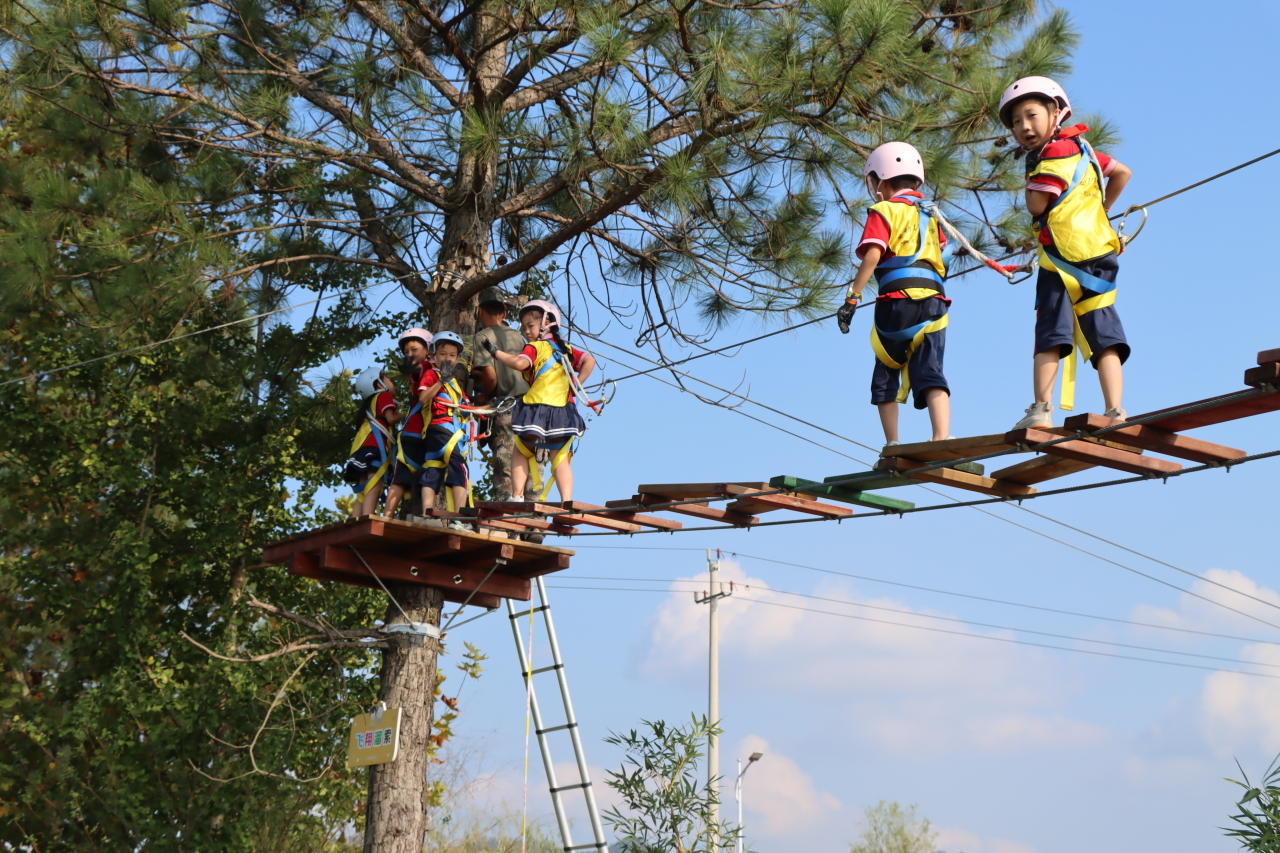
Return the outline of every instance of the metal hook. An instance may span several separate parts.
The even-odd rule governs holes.
[[[1148,211],[1146,207],[1138,208],[1134,207],[1130,207],[1121,215],[1119,224],[1116,230],[1121,242],[1123,248],[1127,248],[1130,242],[1139,235],[1145,226],[1148,216]],[[1124,230],[1127,217],[1136,210],[1142,213],[1142,218],[1138,225],[1136,230],[1131,234],[1125,234]]]

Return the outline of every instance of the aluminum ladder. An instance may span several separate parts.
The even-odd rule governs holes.
[[[522,677],[526,684],[531,717],[548,783],[555,814],[565,852],[594,848],[602,853],[609,850],[592,786],[557,638],[546,588],[542,576],[535,579],[539,605],[518,612],[512,599],[505,599],[519,659]],[[565,724],[545,727],[532,676],[554,671],[565,714]],[[541,613],[553,664],[531,670],[528,654],[521,636],[520,620],[525,617],[533,619]],[[574,784],[560,785],[557,780],[552,759],[548,735],[562,731],[568,732],[577,764],[580,781]],[[562,792],[580,790],[583,794],[595,842],[573,845],[568,817],[565,812]]]

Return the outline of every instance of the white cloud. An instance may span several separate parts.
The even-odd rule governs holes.
[[[780,753],[761,737],[749,736],[740,742],[734,754],[744,756],[758,751],[764,754],[758,765],[743,777],[744,822],[747,838],[760,833],[775,837],[803,831],[826,820],[831,812],[842,808],[840,801],[829,793],[819,791],[810,776],[792,759]],[[734,780],[737,772],[736,763],[730,758],[721,769],[724,780],[722,819],[735,817]]]
[[[814,594],[909,612],[898,613],[795,597],[770,589],[766,582],[747,576],[739,565],[725,560],[721,570],[722,580],[735,582],[735,595],[721,603],[722,692],[729,695],[735,672],[767,673],[771,694],[781,699],[804,695],[807,707],[823,707],[857,726],[844,726],[845,735],[876,749],[921,755],[975,748],[985,752],[1017,750],[1035,746],[1066,748],[1099,741],[1104,733],[1092,725],[1065,717],[1060,711],[1074,680],[1041,650],[987,640],[981,637],[1012,638],[1010,631],[978,631],[962,625],[923,618],[900,600],[861,597],[842,583],[823,583]],[[653,620],[650,647],[641,667],[642,674],[658,680],[684,680],[706,671],[706,606],[695,605],[685,583],[661,604]],[[944,629],[948,634],[901,627],[901,623]],[[827,611],[862,617],[854,620],[807,611]]]

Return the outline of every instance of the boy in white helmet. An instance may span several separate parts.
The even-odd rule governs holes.
[[[876,148],[863,167],[867,188],[876,202],[869,210],[866,224],[855,253],[862,262],[837,317],[840,329],[844,334],[873,272],[879,285],[871,339],[877,360],[873,371],[871,402],[877,406],[887,446],[899,444],[899,405],[912,393],[916,409],[928,408],[934,441],[949,438],[950,408],[949,387],[942,371],[950,300],[945,294],[946,269],[942,251],[946,241],[935,219],[925,211],[926,200],[919,191],[926,175],[918,150],[905,142],[890,142]]]
[[[395,386],[391,378],[377,366],[363,371],[354,380],[361,402],[356,418],[357,431],[344,472],[344,479],[353,486],[355,497],[350,510],[351,517],[358,518],[373,514],[382,495],[394,461],[395,441],[392,427],[400,418],[394,395]]]
[[[1106,215],[1130,180],[1131,170],[1109,156],[1093,150],[1081,135],[1089,129],[1083,124],[1062,128],[1073,112],[1065,91],[1049,77],[1030,77],[1017,80],[1004,91],[999,108],[1001,120],[1026,152],[1026,204],[1039,233],[1039,245],[1033,385],[1035,401],[1013,429],[1052,427],[1052,394],[1060,359],[1067,358],[1063,381],[1061,407],[1066,410],[1074,408],[1075,352],[1081,352],[1098,372],[1107,417],[1122,421],[1128,416],[1122,406],[1123,382],[1122,366],[1131,353],[1114,301],[1121,242]]]
[[[423,470],[423,462],[425,454],[423,404],[418,398],[417,389],[425,369],[429,365],[431,333],[421,328],[412,328],[404,331],[399,338],[399,346],[405,358],[402,370],[407,375],[411,406],[405,417],[396,445],[396,459],[383,513],[389,517],[394,515],[405,492],[415,485]]]

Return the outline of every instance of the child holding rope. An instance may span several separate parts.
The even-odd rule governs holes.
[[[519,314],[521,332],[528,343],[518,355],[500,351],[489,339],[481,339],[482,345],[501,363],[525,375],[530,387],[512,411],[512,429],[515,435],[517,452],[512,474],[512,492],[515,497],[523,496],[526,483],[532,475],[534,489],[544,501],[550,490],[550,482],[540,488],[540,457],[549,457],[551,473],[562,501],[572,500],[573,480],[571,465],[573,443],[585,432],[585,424],[574,403],[574,390],[587,380],[595,366],[594,356],[565,344],[560,332],[560,310],[546,300],[532,300],[521,307]]]
[[[917,150],[905,142],[889,142],[872,151],[863,170],[868,190],[876,202],[868,212],[867,222],[856,251],[861,264],[837,317],[841,332],[846,334],[863,292],[874,272],[879,287],[870,341],[877,358],[873,372],[871,402],[877,406],[887,446],[899,445],[899,406],[912,393],[916,409],[929,409],[933,440],[949,439],[950,411],[949,387],[942,370],[950,301],[944,293],[946,270],[942,249],[946,242],[919,189],[924,184],[924,166]]]
[[[430,407],[424,444],[423,469],[420,478],[423,509],[435,508],[437,492],[443,487],[447,487],[446,506],[450,512],[468,504],[469,476],[466,462],[467,416],[461,407],[469,405],[455,375],[458,360],[463,350],[463,340],[453,332],[443,331],[434,335],[433,358],[434,365],[426,368],[417,384],[418,399],[423,408]]]
[[[1034,367],[1033,371],[1034,403],[1013,429],[1052,427],[1052,393],[1060,359],[1066,358],[1060,406],[1065,410],[1073,409],[1076,361],[1074,353],[1079,352],[1096,368],[1101,385],[1107,417],[1124,422],[1122,366],[1131,353],[1114,301],[1121,241],[1106,216],[1132,176],[1129,168],[1090,147],[1081,135],[1089,129],[1084,125],[1062,128],[1073,112],[1066,93],[1055,81],[1044,77],[1026,77],[1008,86],[1000,101],[1000,119],[1027,153],[1026,206],[1039,233]]]
[[[377,367],[364,370],[355,378],[355,386],[362,400],[356,419],[358,429],[344,473],[344,479],[352,484],[355,497],[350,510],[351,518],[373,515],[382,496],[394,457],[395,439],[391,427],[400,420],[394,395],[394,384],[390,376]]]

